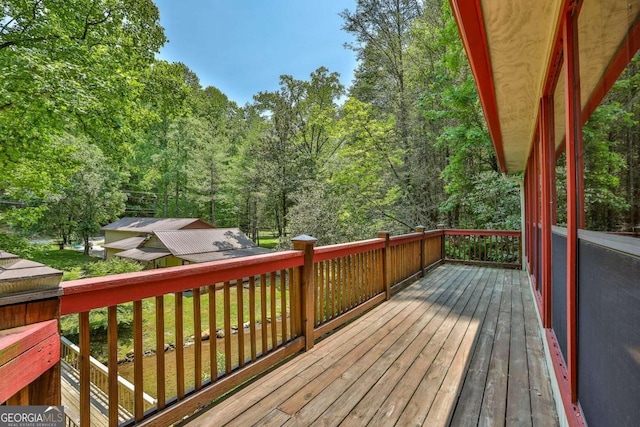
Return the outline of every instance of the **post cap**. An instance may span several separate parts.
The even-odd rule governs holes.
[[[300,235],[291,239],[293,243],[294,242],[310,243],[314,243],[317,242],[318,239],[311,236],[305,235]]]

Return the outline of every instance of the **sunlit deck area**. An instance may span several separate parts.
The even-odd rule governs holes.
[[[536,314],[527,276],[521,271],[453,264],[445,264],[430,272],[426,276],[393,296],[391,300],[378,306],[318,343],[312,349],[265,375],[186,422],[188,426],[257,425],[489,425],[548,426],[559,425],[552,399]]]

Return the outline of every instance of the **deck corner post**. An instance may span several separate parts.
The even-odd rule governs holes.
[[[42,406],[61,406],[60,347],[60,336],[59,327],[62,272],[35,262],[26,263],[16,255],[0,250],[0,273],[13,268],[13,276],[0,283],[0,343],[0,375],[4,380],[0,389],[0,403],[15,406],[37,405]]]
[[[437,225],[437,229],[442,231],[441,236],[440,261],[444,262],[446,258],[445,247],[445,238],[446,234],[445,225],[444,223],[440,223]]]
[[[425,242],[426,244],[425,237],[426,227],[424,226],[416,226],[415,228],[415,232],[419,233],[423,233],[420,242],[420,277],[424,277],[425,263],[426,252],[425,247]]]
[[[315,319],[315,292],[314,269],[314,249],[317,239],[313,237],[305,235],[293,237],[292,242],[295,250],[300,250],[304,251],[304,264],[300,276],[301,279],[300,284],[300,316],[302,327],[302,332],[305,337],[305,352],[313,348],[315,339],[314,331]]]
[[[382,275],[386,298],[388,301],[391,297],[391,291],[390,268],[390,233],[385,231],[381,231],[376,235],[380,238],[385,240],[385,245],[383,249],[382,262]]]

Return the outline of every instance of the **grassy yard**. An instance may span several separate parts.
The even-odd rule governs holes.
[[[156,342],[156,309],[155,298],[143,300],[143,350],[155,350]],[[176,298],[174,294],[169,294],[164,296],[164,344],[176,344],[175,323],[176,313],[175,304]],[[184,341],[191,341],[195,333],[194,326],[194,296],[183,296],[183,333]],[[104,362],[107,358],[106,330],[92,330],[92,356]],[[123,359],[128,351],[133,350],[133,339],[131,327],[119,327],[118,358]],[[78,338],[74,332],[77,328],[78,314],[73,314],[65,317],[62,323],[63,327],[62,333],[74,341]],[[224,329],[224,307],[223,290],[216,291],[216,329]],[[200,299],[200,307],[202,331],[207,331],[209,327],[209,299],[208,294],[201,294]],[[234,286],[231,290],[231,303],[229,308],[231,321],[231,326],[238,326],[238,315],[237,290]],[[243,322],[248,322],[250,318],[249,293],[248,289],[243,288]],[[256,286],[255,303],[254,309],[256,321],[262,321],[261,306],[262,297],[258,286]],[[276,318],[281,315],[281,290],[276,287]],[[132,303],[121,304],[121,311],[127,317],[131,316]],[[270,307],[271,295],[267,287],[267,307]],[[267,315],[268,319],[271,315],[269,308]],[[287,294],[287,310],[289,309],[288,296]],[[211,332],[215,335],[215,331]]]
[[[79,272],[88,264],[96,262],[102,262],[101,258],[88,255],[83,255],[83,253],[79,251],[66,249],[60,250],[54,245],[49,245],[48,251],[43,251],[32,258],[32,260],[46,265],[53,268],[63,271],[64,275],[62,280],[70,280],[78,278]]]
[[[259,246],[265,248],[272,249],[276,247],[279,243],[279,239],[277,235],[277,232],[273,231],[259,231]]]
[[[154,298],[143,300],[143,351],[156,349],[156,306]],[[164,343],[177,345],[175,337],[176,297],[173,293],[164,296]],[[194,296],[183,295],[183,331],[184,343],[193,341],[193,337],[196,333],[194,323]],[[103,363],[107,361],[106,331],[101,329],[91,331],[91,355]],[[155,396],[155,356],[143,357],[144,365],[144,391]],[[118,359],[122,360],[133,347],[132,328],[119,328],[118,347]],[[167,389],[168,397],[175,393],[175,351],[166,352]],[[203,293],[200,297],[201,331],[207,331],[209,327],[209,294]],[[189,388],[194,382],[193,345],[185,349],[185,374]],[[224,292],[220,289],[216,294],[216,329],[224,329]],[[231,303],[229,307],[232,328],[239,325],[238,318],[237,287],[231,287]],[[262,322],[261,305],[262,297],[258,283],[256,283],[255,305],[254,309],[256,321],[266,325],[266,322]],[[249,289],[242,287],[243,305],[243,323],[250,320]],[[119,373],[126,378],[133,379],[133,364],[129,363],[119,366]],[[210,341],[204,341],[203,346],[203,372],[209,372],[208,354]],[[276,287],[276,318],[281,318],[281,290]],[[67,315],[63,325],[77,325],[78,314]],[[231,359],[237,360],[237,338],[234,334]],[[219,339],[218,363],[224,365],[223,346]],[[268,285],[266,298],[268,310],[267,318],[271,317],[270,308],[271,297]],[[77,343],[77,336],[63,330],[63,334]],[[131,309],[132,303],[122,305],[127,312]],[[287,301],[286,310],[289,310],[288,291],[285,291]],[[215,330],[210,332],[211,339],[215,339],[216,334]],[[260,335],[260,325],[258,325],[258,339]],[[244,340],[250,339],[248,332]],[[249,349],[249,341],[245,346]]]

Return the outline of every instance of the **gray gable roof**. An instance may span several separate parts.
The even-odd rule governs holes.
[[[158,231],[154,233],[162,243],[174,256],[234,250],[254,248],[258,246],[242,232],[237,228],[216,229],[185,230],[165,231]]]

